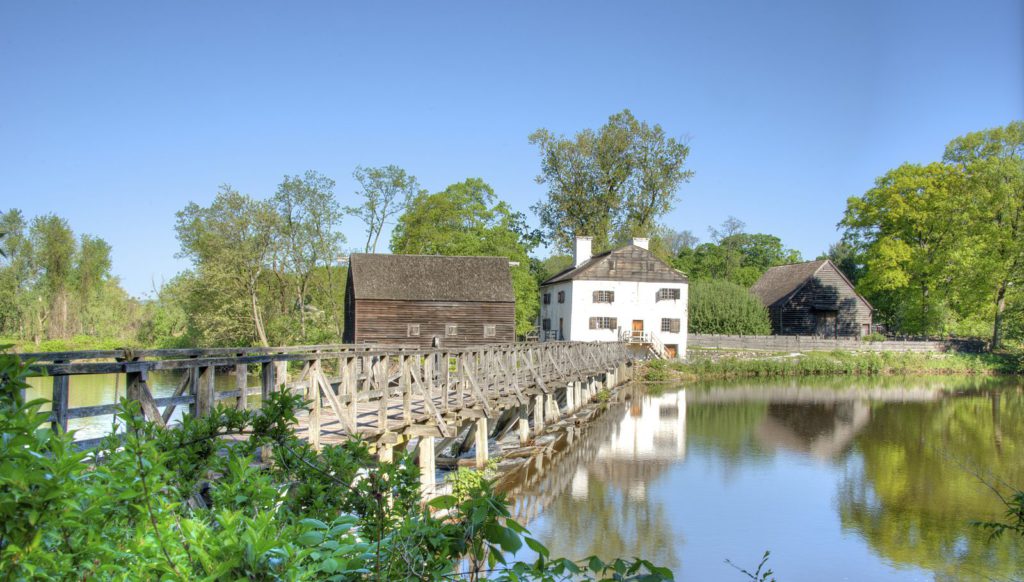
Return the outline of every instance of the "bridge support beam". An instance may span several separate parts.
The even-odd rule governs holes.
[[[544,422],[545,418],[544,411],[544,397],[543,393],[538,395],[534,396],[534,434],[539,435],[544,429]]]
[[[481,469],[485,468],[488,461],[489,455],[488,447],[489,443],[489,438],[488,420],[485,416],[476,420],[475,451],[476,465],[477,469]]]
[[[566,398],[566,410],[568,414],[572,414],[576,409],[575,402],[574,387],[574,383],[571,382],[566,384],[565,390]]]
[[[520,445],[525,446],[529,441],[530,434],[529,433],[528,406],[524,405],[519,407],[518,413],[517,426]]]
[[[436,463],[435,443],[433,437],[426,436],[420,438],[419,449],[419,460],[421,492],[425,497],[433,494],[436,486]]]

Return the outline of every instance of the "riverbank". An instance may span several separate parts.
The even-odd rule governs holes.
[[[702,350],[691,354],[689,362],[672,362],[664,360],[654,360],[642,363],[637,377],[650,382],[679,381],[752,377],[844,376],[903,375],[1015,375],[1024,372],[1021,355],[1017,354],[904,353],[886,352],[881,353],[836,351],[786,354],[762,353],[752,357],[748,354],[730,353],[726,355]]]

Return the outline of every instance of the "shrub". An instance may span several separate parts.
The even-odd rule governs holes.
[[[76,452],[72,434],[50,431],[44,400],[25,401],[22,396],[28,370],[17,357],[0,351],[0,578],[7,580],[94,579],[315,580],[480,579],[481,572],[502,580],[603,579],[624,574],[654,580],[672,580],[672,573],[640,559],[603,562],[595,558],[578,562],[548,557],[548,550],[511,518],[508,500],[484,478],[468,486],[464,498],[439,497],[424,507],[420,504],[418,470],[408,454],[393,463],[376,463],[363,442],[328,445],[319,453],[294,435],[295,410],[304,404],[298,395],[279,391],[263,402],[261,411],[235,410],[219,405],[208,418],[187,418],[178,429],[164,430],[142,420],[138,403],[122,399],[118,416],[126,428],[123,434],[109,436],[96,451]],[[506,557],[526,544],[540,556],[533,562],[509,562]],[[264,468],[253,464],[255,450],[272,445],[274,464]],[[241,441],[222,437],[245,434]]]
[[[689,288],[689,332],[700,334],[765,335],[771,334],[771,326],[768,312],[760,300],[747,289],[737,284],[722,280],[704,280],[692,282]]]
[[[875,332],[862,336],[862,341],[867,342],[882,342],[886,340],[886,338],[883,334],[876,332]]]

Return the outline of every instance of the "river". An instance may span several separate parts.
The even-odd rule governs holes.
[[[505,485],[515,501],[516,514],[555,555],[578,558],[596,554],[602,557],[642,556],[672,568],[679,580],[744,580],[745,576],[724,562],[728,560],[753,572],[765,550],[772,551],[767,565],[781,582],[836,580],[981,580],[1021,578],[1024,573],[1024,548],[1012,535],[994,542],[969,521],[1000,519],[1005,508],[975,473],[1024,487],[1024,389],[1020,381],[937,378],[836,379],[832,378],[632,388],[546,466],[508,475]]]

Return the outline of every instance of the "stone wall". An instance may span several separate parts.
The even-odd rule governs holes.
[[[689,348],[701,348],[755,350],[777,352],[831,351],[836,350],[857,351],[930,352],[945,352],[950,351],[974,353],[985,351],[985,343],[978,340],[934,340],[924,341],[894,340],[879,342],[867,342],[849,338],[841,339],[834,339],[809,336],[788,336],[784,335],[764,336],[746,336],[707,334],[689,334]]]

